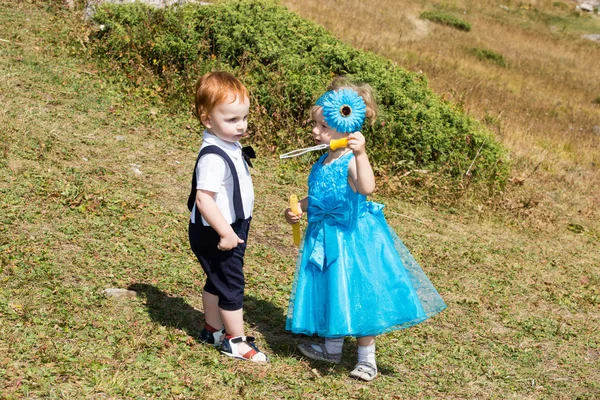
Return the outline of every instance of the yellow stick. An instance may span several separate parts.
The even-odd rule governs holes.
[[[293,242],[296,246],[300,245],[301,238],[300,229],[300,223],[296,223],[292,225]],[[296,215],[299,215],[301,211],[297,196],[292,194],[289,201],[291,211]]]
[[[348,146],[348,138],[346,137],[345,137],[338,139],[334,139],[330,141],[329,145],[332,150],[335,150],[340,148],[344,148]]]

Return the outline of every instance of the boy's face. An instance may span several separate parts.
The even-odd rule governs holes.
[[[338,132],[330,127],[329,127],[324,118],[322,108],[319,108],[312,113],[313,121],[313,125],[312,134],[313,138],[317,144],[329,144],[332,139],[339,139],[348,135]]]
[[[249,110],[249,99],[246,98],[241,100],[237,96],[232,103],[233,95],[227,101],[216,106],[212,111],[207,114],[202,115],[201,120],[209,132],[228,142],[236,142],[240,140],[244,134],[247,128],[247,121]]]

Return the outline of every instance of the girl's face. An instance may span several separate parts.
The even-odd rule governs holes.
[[[209,132],[215,135],[221,139],[228,142],[237,142],[243,137],[248,125],[247,121],[249,110],[249,99],[241,99],[237,96],[234,100],[232,96],[225,102],[218,105],[206,115],[202,115],[201,122],[205,125]]]
[[[324,118],[323,114],[323,110],[320,106],[314,110],[312,114],[313,120],[313,124],[312,135],[314,140],[316,144],[329,144],[332,139],[339,139],[347,136],[346,134],[337,132],[337,131],[329,127]]]

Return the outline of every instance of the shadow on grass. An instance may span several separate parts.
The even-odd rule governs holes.
[[[284,311],[268,301],[246,295],[244,304],[246,321],[254,328],[261,333],[273,352],[283,357],[293,357],[304,360],[313,368],[323,375],[330,375],[333,365],[326,362],[311,360],[302,355],[297,349],[298,343],[323,343],[324,339],[316,336],[311,337],[300,334],[294,334],[285,330],[286,317]],[[357,354],[358,348],[355,338],[346,338],[342,363],[334,368],[337,374],[345,375],[352,370],[357,362]],[[378,362],[378,368],[380,375],[392,375],[396,373],[395,369],[385,362]]]
[[[246,295],[244,301],[244,316],[245,320],[251,327],[251,329],[255,329],[263,335],[264,339],[272,350],[274,352],[282,356],[289,356],[294,353],[297,343],[296,335],[294,335],[289,332],[285,331],[285,326],[286,318],[283,310],[270,302],[250,295]]]
[[[152,320],[166,327],[172,327],[184,330],[187,334],[198,340],[201,331],[204,323],[204,314],[187,303],[183,298],[171,296],[151,285],[143,283],[136,283],[129,286],[128,289],[136,292],[138,296],[145,298],[149,315]],[[281,351],[289,354],[294,352],[296,344],[292,334],[285,332],[285,317],[282,310],[271,303],[251,296],[245,296],[244,303],[244,319],[252,328],[261,333],[272,350],[277,352]]]
[[[261,333],[273,353],[283,357],[294,357],[306,360],[310,366],[325,375],[330,373],[332,365],[328,363],[307,359],[295,348],[299,342],[322,342],[322,338],[293,334],[285,330],[286,317],[283,310],[268,301],[251,296],[245,296],[244,305],[244,319],[251,326],[251,330],[255,330]],[[171,296],[151,285],[142,283],[134,283],[127,288],[136,292],[138,296],[145,298],[149,315],[152,320],[166,327],[172,327],[184,330],[188,335],[198,340],[204,320],[204,314],[191,306],[183,298]],[[335,369],[340,372],[344,369],[352,369],[356,361],[356,354],[357,350],[356,341],[352,339],[345,339],[343,362]],[[380,363],[379,372],[384,375],[394,374],[393,368],[383,367]]]
[[[204,314],[191,306],[182,297],[172,297],[152,285],[141,283],[134,283],[127,288],[136,292],[138,296],[146,298],[146,304],[150,318],[164,326],[168,327],[172,327],[184,330],[188,335],[198,340],[204,320]]]

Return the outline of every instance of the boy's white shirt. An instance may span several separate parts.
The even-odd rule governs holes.
[[[215,201],[225,219],[229,224],[233,223],[235,214],[233,203],[233,178],[229,167],[221,156],[214,154],[209,154],[202,157],[196,169],[197,185],[197,189],[207,190],[216,193],[215,197]],[[249,169],[243,158],[239,142],[232,143],[223,140],[205,130],[203,133],[202,145],[200,151],[205,147],[211,145],[215,145],[222,149],[231,159],[237,170],[245,218],[251,217],[254,203],[254,196],[253,185]],[[194,204],[190,219],[192,223],[196,223],[195,219],[196,203]],[[209,225],[203,217],[202,222],[205,227]]]

